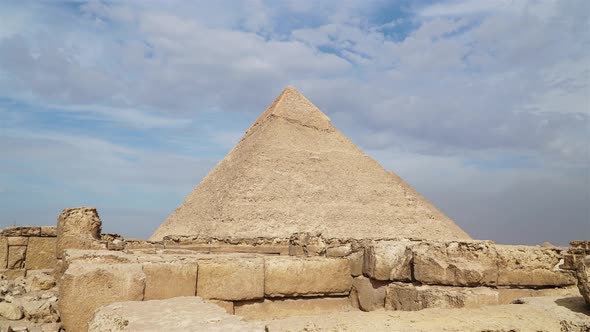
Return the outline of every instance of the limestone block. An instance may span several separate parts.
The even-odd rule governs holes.
[[[351,254],[352,252],[352,248],[351,244],[344,244],[339,246],[329,247],[326,250],[326,257],[345,257]]]
[[[417,286],[411,284],[401,283],[391,283],[387,288],[385,303],[386,310],[395,310],[414,311],[429,308],[472,308],[487,305],[494,305],[499,303],[499,295],[495,290],[485,287],[468,287],[431,286],[427,285]]]
[[[584,299],[586,303],[590,305],[590,254],[578,263],[577,268],[575,272],[578,283],[577,284],[580,293]]]
[[[562,286],[575,285],[576,281],[573,275],[568,271],[564,271],[558,268],[561,258],[561,256],[558,249],[529,246],[497,245],[498,259],[498,286],[526,286],[533,287]]]
[[[224,257],[218,256],[208,260],[200,260],[197,282],[197,295],[205,299],[230,300],[246,300],[262,298],[264,295],[264,261],[263,257],[249,256]]]
[[[63,326],[68,331],[76,331],[83,332],[87,331],[88,323],[96,309],[106,304],[121,301],[142,301],[145,285],[145,275],[140,264],[100,264],[84,262],[72,262],[61,278],[59,292],[59,309]]]
[[[164,299],[181,296],[196,296],[197,273],[198,269],[197,263],[190,264],[180,263],[143,263],[143,270],[146,276],[146,282],[144,300]]]
[[[517,299],[528,297],[556,296],[564,297],[577,295],[577,289],[573,286],[570,287],[560,288],[534,289],[526,288],[499,288],[495,289],[499,295],[499,304],[510,304]]]
[[[7,237],[9,247],[10,246],[27,246],[28,244],[29,237]]]
[[[323,298],[284,299],[267,299],[256,301],[249,301],[239,302],[235,304],[235,315],[243,317],[247,319],[255,319],[259,320],[276,319],[300,315],[308,315],[346,311],[351,309],[350,300],[346,297],[325,297]]]
[[[265,322],[245,321],[236,316],[228,314],[221,308],[213,304],[204,302],[200,297],[191,297],[178,297],[170,299],[135,302],[128,302],[114,303],[100,308],[89,323],[89,332],[123,331],[128,332],[159,332],[163,331],[186,332],[236,332],[240,331],[265,332]]]
[[[222,308],[229,314],[233,315],[234,313],[234,302],[230,301],[216,300],[206,300],[206,302],[214,304]]]
[[[16,303],[0,302],[0,317],[2,317],[9,320],[18,320],[22,318],[23,316],[23,309],[21,305]]]
[[[360,277],[354,278],[352,286],[357,298],[355,302],[357,303],[360,310],[367,311],[372,311],[384,308],[386,293],[388,282],[369,279],[361,275]]]
[[[265,258],[265,276],[264,280],[265,284],[265,295],[272,297],[297,296],[336,295],[348,294],[351,288],[352,280],[348,260],[343,258],[327,258],[313,257],[307,258],[274,256]]]
[[[490,242],[478,241],[467,241],[463,242],[423,242],[413,247],[414,271],[414,279],[425,284],[459,286],[496,286],[498,272],[497,265],[497,254],[494,244]]]
[[[57,227],[55,226],[41,226],[40,229],[40,236],[45,237],[56,237],[57,235]]]
[[[0,276],[3,276],[5,279],[10,280],[14,280],[21,277],[25,277],[26,273],[26,269],[6,269],[4,270],[0,270]]]
[[[62,252],[66,249],[101,249],[100,236],[102,223],[95,208],[87,207],[80,207],[76,208],[70,208],[64,209],[57,219],[57,257],[62,259]]]
[[[56,263],[56,247],[57,239],[54,237],[30,237],[26,255],[26,260],[25,265],[26,269],[51,269],[55,267]]]
[[[348,256],[347,257],[350,266],[351,274],[354,277],[362,275],[363,264],[364,260],[364,252],[362,251],[356,251],[358,252],[354,252]]]
[[[7,268],[10,269],[20,269],[24,268],[27,246],[9,246],[8,249],[8,259]]]
[[[409,241],[376,241],[365,247],[363,267],[363,275],[379,280],[406,281],[411,281],[411,272],[412,250],[413,243]]]
[[[8,254],[8,242],[6,237],[0,237],[0,269],[5,269],[7,268]]]

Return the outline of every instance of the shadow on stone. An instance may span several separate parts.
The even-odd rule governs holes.
[[[566,308],[574,312],[585,314],[590,316],[590,305],[586,304],[584,300],[581,296],[571,296],[573,297],[568,297],[556,299],[555,302],[558,305]]]

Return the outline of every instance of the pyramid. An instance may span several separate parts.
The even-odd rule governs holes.
[[[331,124],[330,119],[294,88],[288,86],[260,116],[246,132],[240,141],[228,154],[193,190],[182,203],[152,235],[151,240],[159,240],[168,235],[204,235],[222,237],[287,237],[296,232],[320,233],[327,238],[380,238],[469,239],[469,235],[394,173],[387,171],[363,152]]]

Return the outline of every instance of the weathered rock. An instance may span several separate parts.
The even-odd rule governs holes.
[[[255,256],[243,256],[237,255],[232,257],[216,257],[211,260],[199,260],[199,270],[197,284],[197,295],[206,299],[229,300],[246,300],[262,298],[264,294],[264,258]]]
[[[164,299],[182,296],[195,296],[196,292],[198,267],[196,262],[191,264],[181,263],[166,263],[143,263],[143,270],[146,276],[146,282],[144,300]]]
[[[414,278],[421,283],[435,285],[466,286],[495,286],[498,274],[496,249],[493,243],[482,241],[465,241],[463,242],[423,242],[413,247],[414,271]]]
[[[408,241],[376,241],[365,247],[363,266],[363,275],[379,280],[406,281],[411,281],[412,242]]]
[[[25,267],[25,261],[27,246],[8,246],[8,258],[7,269],[21,269]]]
[[[37,273],[39,274],[35,274],[32,278],[31,285],[31,290],[33,291],[44,290],[48,290],[56,286],[56,281],[54,277],[50,275],[42,273]]]
[[[354,278],[352,286],[355,292],[356,300],[360,309],[364,311],[372,311],[384,308],[386,293],[388,282],[384,281],[373,280],[362,276],[356,278]]]
[[[498,304],[499,300],[498,293],[490,288],[482,287],[463,287],[431,286],[427,285],[417,286],[411,284],[399,283],[391,283],[387,288],[387,293],[384,307],[388,310],[397,310],[412,311],[430,308],[471,308],[486,305],[493,305]]]
[[[24,269],[11,269],[7,270],[0,270],[0,275],[9,280],[14,280],[21,277],[24,277],[26,273],[26,270]]]
[[[7,237],[9,247],[10,246],[26,246],[28,245],[29,237]]]
[[[0,316],[5,318],[9,320],[18,320],[22,318],[23,316],[23,309],[21,305],[16,303],[0,302]]]
[[[577,282],[578,280],[577,286],[581,295],[582,295],[586,303],[590,305],[590,256],[586,256],[584,260],[580,261],[577,266],[576,272]]]
[[[64,328],[68,331],[87,331],[87,324],[96,309],[103,305],[120,301],[142,301],[145,285],[145,275],[140,264],[90,264],[86,262],[72,262],[61,278],[59,293],[60,292],[59,310]]]
[[[0,269],[5,269],[7,268],[8,256],[8,242],[6,237],[0,237]]]
[[[218,332],[237,332],[246,331],[261,332],[265,331],[265,325],[260,322],[245,322],[239,317],[227,314],[224,309],[213,304],[207,303],[198,297],[178,297],[172,299],[137,302],[124,302],[111,304],[98,309],[89,323],[89,332],[121,331],[128,332],[153,332],[168,331],[199,332],[203,331]]]
[[[225,309],[228,314],[234,314],[234,302],[230,301],[216,300],[206,300],[206,302],[214,304],[224,309]]]
[[[57,219],[57,258],[62,258],[63,249],[101,249],[100,236],[102,223],[97,212],[96,208],[89,207],[65,208]]]
[[[272,297],[297,296],[305,296],[346,295],[350,291],[352,283],[352,278],[350,272],[350,267],[347,259],[339,258],[313,258],[281,257],[275,256],[273,257],[266,257],[264,285],[265,295]]]
[[[358,251],[354,252],[345,258],[349,261],[351,275],[355,277],[362,275],[363,264],[364,260],[364,252],[362,251]]]
[[[32,322],[39,323],[51,323],[58,322],[60,318],[57,308],[57,305],[53,299],[46,299],[34,300],[21,301],[25,319]]]
[[[517,299],[528,297],[563,296],[561,297],[570,296],[577,296],[577,290],[575,286],[563,288],[548,288],[540,289],[518,288],[499,288],[495,289],[499,295],[499,304],[508,304],[512,303]]]
[[[345,257],[351,254],[352,252],[352,248],[351,244],[344,244],[339,246],[329,247],[326,250],[326,257]]]
[[[29,240],[26,256],[25,268],[30,269],[51,269],[55,267],[56,263],[56,248],[57,238],[53,237],[31,237]]]
[[[50,323],[46,324],[43,324],[41,327],[42,332],[60,332],[61,326],[61,324],[59,323]]]
[[[527,246],[501,245],[497,245],[496,248],[498,255],[498,286],[527,286],[531,287],[564,286],[575,285],[576,281],[571,272],[565,271],[558,268],[560,262],[561,256],[558,249]]]
[[[326,297],[324,298],[281,299],[267,299],[256,301],[247,301],[236,303],[235,308],[235,314],[248,319],[275,319],[288,317],[292,316],[303,315],[320,314],[333,312],[346,311],[351,309],[350,300],[345,297]]]
[[[56,237],[57,235],[57,227],[55,226],[41,226],[40,229],[40,236],[45,237]]]

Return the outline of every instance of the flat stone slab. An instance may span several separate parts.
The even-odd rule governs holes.
[[[478,308],[450,309],[427,309],[419,311],[386,311],[330,313],[319,316],[292,317],[280,320],[268,321],[266,327],[269,332],[305,331],[353,331],[392,332],[433,332],[452,331],[471,332],[492,331],[496,332],[509,331],[531,332],[536,331],[552,332],[556,331],[571,332],[588,331],[590,327],[590,308],[584,306],[583,298],[579,297],[554,297],[528,298],[523,300],[524,304],[518,304],[487,306]]]
[[[230,315],[221,307],[204,301],[198,297],[178,297],[173,299],[136,302],[121,302],[108,305],[98,309],[89,324],[89,332],[119,331],[132,332],[187,331],[185,332],[209,331],[213,332],[220,331],[247,331],[262,332],[266,330],[263,322],[247,322],[236,316]]]

